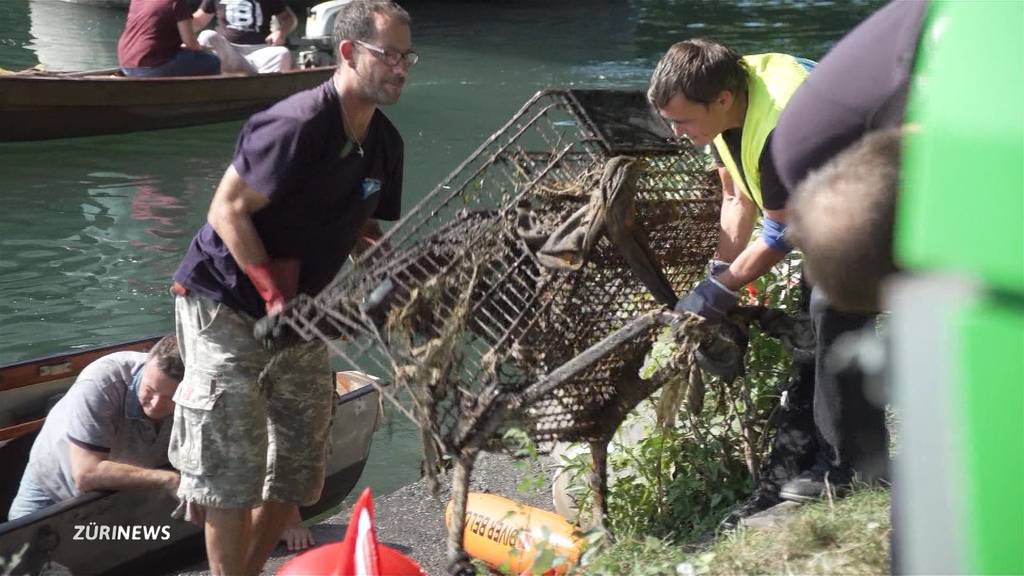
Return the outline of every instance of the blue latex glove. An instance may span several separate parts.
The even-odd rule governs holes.
[[[711,322],[720,322],[729,311],[737,305],[738,297],[737,293],[730,290],[713,277],[709,277],[702,281],[688,294],[677,302],[674,308],[676,312],[688,311],[701,316]]]

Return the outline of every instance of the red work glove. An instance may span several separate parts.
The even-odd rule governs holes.
[[[259,264],[252,264],[245,267],[245,272],[265,302],[267,314],[276,314],[282,310],[286,302],[296,295],[298,285],[299,263],[298,259],[271,259],[270,261]]]

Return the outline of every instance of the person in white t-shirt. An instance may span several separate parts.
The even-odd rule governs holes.
[[[294,66],[294,61],[288,48],[284,45],[286,37],[297,26],[297,18],[283,0],[203,0],[199,7],[192,15],[192,25],[195,30],[203,30],[215,16],[217,21],[215,29],[202,31],[198,37],[199,44],[206,49],[211,50],[221,59],[221,72],[250,74],[290,71]],[[272,17],[276,17],[279,26],[272,30]]]

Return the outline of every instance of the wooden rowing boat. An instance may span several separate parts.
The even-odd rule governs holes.
[[[77,575],[108,573],[135,574],[152,573],[152,566],[172,560],[178,563],[199,558],[202,550],[201,529],[195,525],[169,518],[177,502],[161,491],[89,492],[16,520],[0,524],[0,560],[21,555],[17,568],[4,574],[37,574],[45,562],[56,562]],[[159,338],[151,338],[132,342],[39,359],[0,367],[0,505],[0,518],[6,519],[8,508],[16,493],[33,441],[44,420],[47,407],[72,384],[79,372],[91,362],[104,355],[123,350],[147,351]],[[310,518],[339,505],[354,487],[363,470],[379,415],[379,393],[363,374],[341,373],[335,376],[339,391],[331,436],[332,450],[328,462],[324,489],[318,503],[301,510],[304,518]],[[88,539],[101,526],[132,528],[136,526],[148,527],[153,538],[124,538]]]
[[[89,6],[109,8],[127,9],[131,0],[63,0],[64,2]],[[288,0],[288,5],[294,8],[306,7],[319,1],[320,0]],[[189,0],[190,8],[194,10],[201,2],[201,0]]]
[[[335,69],[331,65],[285,72],[262,74],[253,76],[231,75],[149,78],[125,78],[116,69],[63,73],[28,71],[0,75],[0,142],[44,140],[182,127],[242,119],[293,93],[313,87],[327,80]]]

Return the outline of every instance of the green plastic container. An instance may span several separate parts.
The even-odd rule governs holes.
[[[910,273],[942,283],[955,276],[976,287],[972,300],[956,303],[941,329],[949,336],[950,348],[925,351],[951,365],[942,379],[949,382],[949,412],[921,425],[921,433],[935,435],[948,425],[959,440],[953,454],[932,454],[956,463],[951,473],[956,501],[948,509],[935,501],[934,520],[953,524],[948,530],[962,552],[952,571],[973,574],[1024,574],[1024,2],[1018,0],[932,2],[922,38],[906,119],[919,128],[905,139],[903,178],[897,216],[896,242],[897,258]],[[928,385],[911,375],[893,383],[919,395],[930,393]],[[912,332],[893,347],[896,351],[915,349]],[[962,517],[950,517],[949,509],[962,510]],[[900,488],[913,491],[921,486]]]
[[[970,1],[934,2],[922,37],[907,120],[920,126],[920,131],[907,137],[903,190],[897,221],[897,256],[909,268],[962,272],[975,276],[991,287],[1024,295],[1024,2],[1016,0]]]

